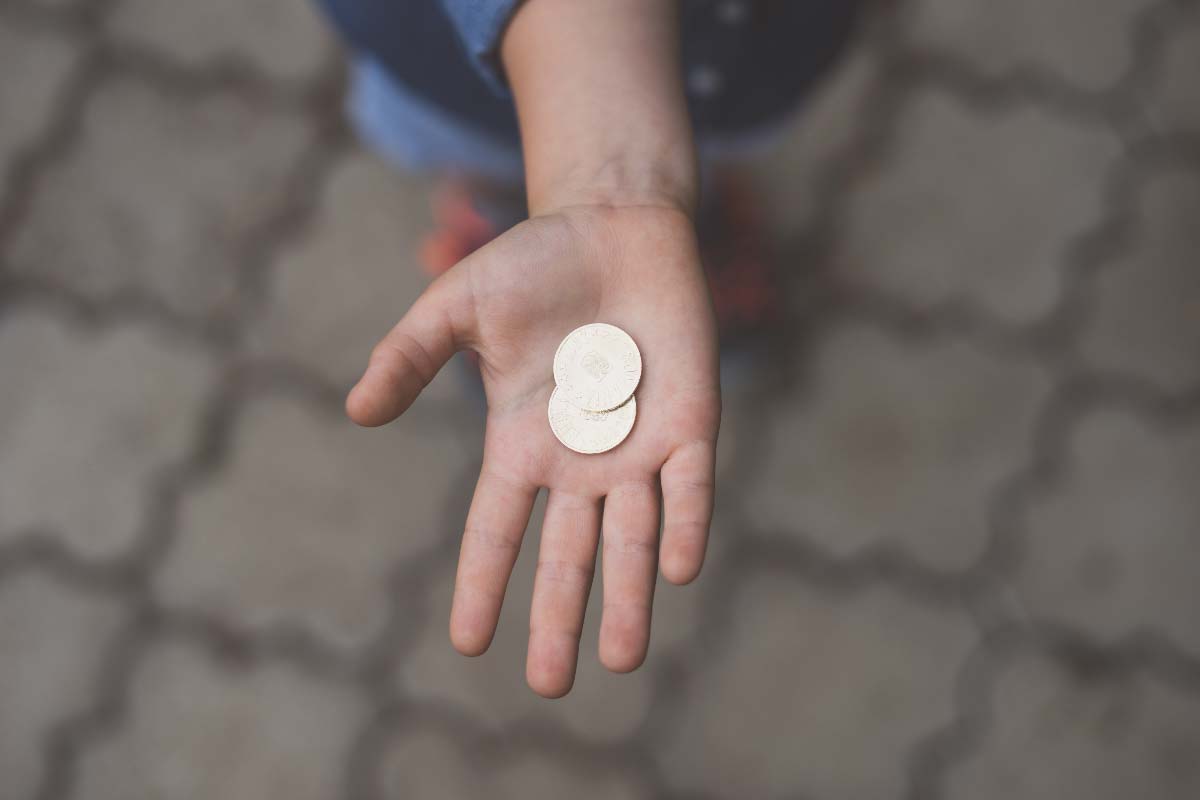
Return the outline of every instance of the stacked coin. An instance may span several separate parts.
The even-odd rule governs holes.
[[[548,412],[551,429],[562,444],[574,451],[587,454],[604,453],[621,443],[632,429],[636,416],[636,400],[633,395],[640,381],[642,367],[640,352],[632,338],[618,327],[602,323],[583,325],[569,333],[560,344],[554,358],[553,369],[556,387],[550,398]]]

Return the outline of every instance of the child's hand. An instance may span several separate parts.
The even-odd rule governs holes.
[[[720,413],[715,334],[707,288],[697,258],[692,224],[686,214],[669,206],[641,205],[623,207],[580,205],[542,214],[502,235],[436,280],[373,352],[368,369],[347,400],[348,414],[361,425],[382,425],[402,413],[457,349],[477,351],[489,405],[482,469],[463,537],[450,628],[453,645],[467,656],[484,653],[492,639],[505,590],[539,486],[549,490],[531,612],[527,680],[537,693],[557,697],[570,690],[599,537],[603,542],[604,604],[600,637],[600,660],[613,671],[630,671],[641,664],[646,654],[657,563],[671,583],[687,583],[697,576],[703,560],[713,500],[714,452]],[[548,426],[547,403],[554,386],[552,360],[560,340],[578,325],[608,322],[627,330],[641,349],[644,370],[637,392],[637,420],[626,441],[607,453],[581,456],[559,443]],[[663,507],[663,536],[659,546],[660,484]]]
[[[608,0],[600,4],[569,0],[524,0],[507,26],[499,52],[520,121],[530,219],[465,259],[434,282],[374,352],[366,373],[347,399],[349,416],[363,425],[381,425],[402,413],[457,349],[478,352],[489,408],[482,469],[463,539],[450,626],[453,644],[464,654],[481,654],[491,642],[508,579],[539,487],[549,488],[531,615],[527,678],[533,690],[550,697],[566,694],[572,683],[599,537],[604,543],[604,603],[600,639],[600,658],[611,670],[630,671],[642,663],[647,649],[657,563],[668,581],[686,584],[702,565],[713,501],[714,454],[720,409],[714,324],[689,212],[695,206],[696,157],[679,70],[678,10],[676,0]],[[552,359],[562,338],[579,325],[608,322],[629,332],[642,352],[643,372],[636,394],[637,419],[626,441],[602,455],[580,455],[560,444],[548,426],[548,401],[554,386]],[[664,520],[661,547],[658,542],[660,487]]]

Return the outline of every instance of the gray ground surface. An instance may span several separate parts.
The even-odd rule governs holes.
[[[533,551],[526,546],[494,650],[475,661],[453,655],[445,631],[457,537],[478,462],[481,418],[455,374],[439,380],[403,422],[382,431],[356,431],[339,413],[342,388],[424,282],[409,256],[429,222],[425,180],[395,175],[355,145],[339,121],[340,55],[309,8],[297,0],[0,1],[0,797],[9,798],[644,798],[1197,798],[1200,782],[1200,7],[1171,0],[917,0],[873,11],[854,48],[814,100],[803,123],[762,165],[775,227],[786,245],[792,319],[761,368],[743,368],[728,394],[713,554],[697,585],[660,590],[649,664],[631,676],[608,676],[595,661],[596,619],[590,618],[576,691],[559,703],[536,699],[521,680]]]

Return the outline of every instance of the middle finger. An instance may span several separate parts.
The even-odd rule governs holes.
[[[557,697],[567,694],[573,683],[585,610],[593,576],[600,521],[600,499],[551,490],[548,496],[532,599],[527,667],[527,681],[534,692],[547,697]]]

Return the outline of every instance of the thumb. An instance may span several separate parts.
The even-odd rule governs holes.
[[[346,399],[346,413],[355,423],[365,426],[377,426],[392,421],[406,410],[456,351],[461,349],[474,331],[474,318],[469,287],[464,266],[460,264],[443,274],[429,286],[400,321],[373,349],[365,372]]]

